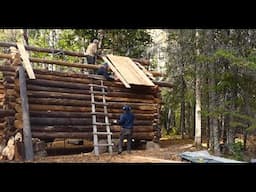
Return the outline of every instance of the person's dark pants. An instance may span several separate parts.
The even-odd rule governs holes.
[[[87,63],[90,64],[95,64],[96,62],[96,57],[94,56],[86,55]]]
[[[131,152],[132,135],[132,129],[130,129],[122,128],[121,130],[119,143],[118,148],[118,153],[121,153],[122,151],[123,141],[126,137],[127,141],[127,151],[130,152]]]
[[[93,64],[93,66],[96,62],[96,57],[94,56],[86,55],[87,63],[89,64]],[[96,74],[96,70],[92,69],[90,69],[88,70],[89,74]]]

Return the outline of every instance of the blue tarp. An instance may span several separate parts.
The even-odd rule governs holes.
[[[204,150],[202,151],[188,152],[184,152],[180,154],[180,157],[185,160],[187,160],[194,163],[246,163],[242,161],[238,161],[221,157],[210,155],[207,150]]]

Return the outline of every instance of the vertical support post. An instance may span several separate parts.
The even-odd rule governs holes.
[[[19,77],[20,93],[22,109],[23,128],[23,132],[25,151],[25,160],[33,160],[34,158],[32,142],[32,137],[30,124],[29,111],[28,100],[27,95],[26,80],[25,76],[24,67],[22,66],[21,65],[18,69],[19,73]]]

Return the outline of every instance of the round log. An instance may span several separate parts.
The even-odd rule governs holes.
[[[45,98],[29,98],[29,103],[32,104],[52,105],[58,105],[71,106],[90,107],[91,107],[91,101],[74,100],[68,99],[63,99]],[[133,110],[134,109],[145,111],[150,110],[150,111],[154,110],[158,109],[157,108],[156,104],[147,104],[129,103]],[[108,102],[108,108],[119,109],[127,103],[121,102]]]
[[[32,134],[33,137],[41,139],[47,139],[64,138],[81,138],[88,139],[92,140],[92,133],[82,132],[45,132],[37,132],[33,131]],[[135,139],[142,140],[153,140],[154,136],[154,133],[152,132],[136,132],[135,134],[134,132],[132,137]],[[113,133],[112,138],[119,138],[120,134],[120,133],[116,132],[118,133]],[[106,138],[106,136],[99,136],[99,138]]]
[[[15,72],[16,71],[16,67],[14,67],[10,65],[0,65],[0,71],[5,72]]]
[[[35,117],[31,117],[30,120],[31,125],[49,125],[47,126],[56,125],[92,125],[92,118],[47,118]],[[134,126],[138,125],[142,126],[143,125],[151,125],[154,123],[150,120],[136,120],[135,118],[134,125]],[[99,122],[104,122],[102,117],[102,119],[98,119]],[[21,121],[23,120],[14,120],[18,122]]]
[[[97,79],[93,79],[100,76],[98,75],[89,75],[73,73],[66,73],[53,71],[41,70],[34,70],[35,74],[37,79],[51,80],[58,81],[62,81],[76,83],[80,83],[87,84],[91,83],[100,85],[101,84],[101,80]],[[137,91],[143,89],[143,91],[147,91],[152,92],[150,91],[155,91],[155,87],[141,86],[132,85],[132,89],[128,89],[119,81],[108,81],[104,79],[101,79],[104,81],[104,85],[109,87],[112,88],[122,88],[125,90],[133,91],[133,90]]]
[[[34,91],[28,90],[28,94],[29,98],[33,97],[37,98],[41,97],[50,98],[61,98],[70,99],[87,100],[91,100],[91,95],[80,94],[74,93],[76,94],[64,93],[56,92],[38,91]],[[128,102],[137,103],[135,102],[141,103],[139,102],[146,103],[154,103],[158,101],[154,99],[153,100],[149,99],[142,99],[132,98],[118,97],[114,97],[106,96],[106,101],[108,102],[112,101],[121,102]],[[100,99],[102,102],[102,97],[100,96],[95,96],[95,99],[99,101]]]
[[[45,125],[32,125],[31,128],[32,131],[39,132],[92,132],[93,130],[92,125],[55,125],[51,126]]]
[[[41,125],[33,125],[32,127],[31,125],[31,130],[37,132],[92,132],[93,130],[93,129],[92,125],[66,125],[68,126],[62,125],[45,126]],[[153,126],[134,126],[133,132],[152,132],[154,131]],[[119,125],[112,125],[111,127],[110,125],[111,131],[112,132],[120,132],[120,128],[121,129]],[[103,127],[99,127],[98,125],[98,131],[106,131],[106,129],[103,125]]]
[[[65,112],[47,111],[31,111],[30,109],[30,116],[33,117],[47,117],[51,118],[58,117],[68,117],[73,118],[71,117],[84,118],[88,118],[92,117],[91,113],[75,112]],[[141,120],[154,120],[154,118],[156,118],[158,114],[143,114],[139,113],[141,114],[134,114],[136,115],[136,119]],[[120,113],[108,113],[109,118],[112,119],[119,119],[120,115]],[[22,119],[22,113],[16,113],[15,115],[15,119]],[[97,114],[97,117],[104,117],[104,114]]]
[[[54,111],[71,112],[84,112],[91,113],[92,110],[91,107],[87,107],[71,106],[65,106],[59,105],[61,106],[55,105],[46,105],[34,104],[30,104],[29,107],[30,110],[35,111]],[[133,113],[138,114],[142,113],[143,114],[153,114],[157,111],[155,110],[150,110],[152,111],[146,110],[139,110],[133,109]],[[120,108],[116,109],[111,108],[107,110],[110,113],[118,113],[120,114],[124,111]],[[15,105],[15,109],[17,112],[21,112],[21,106],[17,104]],[[97,108],[96,112],[103,112],[103,108]]]
[[[54,81],[44,80],[37,79],[29,82],[28,83],[28,84],[39,85],[48,87],[65,88],[71,89],[72,92],[72,89],[77,89],[82,90],[82,93],[85,94],[90,94],[90,90],[88,85],[83,84],[79,83],[71,83]],[[109,96],[116,97],[121,97],[134,98],[132,97],[143,99],[154,99],[154,96],[152,95],[147,95],[144,93],[140,91],[141,92],[135,92],[137,93],[129,92],[127,89],[127,92],[107,92],[108,97]],[[49,89],[49,90],[53,90],[54,91],[53,89]]]

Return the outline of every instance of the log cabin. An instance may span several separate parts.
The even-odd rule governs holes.
[[[0,42],[0,47],[4,48],[0,56],[0,133],[1,139],[7,139],[19,132],[26,137],[35,138],[47,141],[52,141],[58,138],[73,138],[93,140],[95,119],[99,122],[106,122],[106,116],[107,118],[112,139],[119,138],[120,130],[120,126],[112,124],[113,120],[118,119],[122,111],[122,106],[126,104],[130,105],[135,116],[133,139],[137,141],[141,140],[150,141],[158,141],[160,135],[160,117],[159,113],[161,105],[160,87],[171,87],[170,83],[156,81],[155,77],[161,75],[154,71],[148,71],[146,67],[149,63],[142,59],[132,59],[127,57],[108,55],[102,57],[102,62],[107,62],[111,70],[118,80],[106,80],[103,76],[92,74],[86,70],[96,70],[101,66],[82,63],[85,56],[83,53],[28,46],[24,46],[14,43]],[[106,125],[98,123],[97,128],[98,132],[106,130]],[[33,53],[45,53],[46,55],[42,57],[33,57]],[[49,57],[49,54],[56,54],[61,53],[63,57]],[[98,139],[106,139],[106,134],[98,135]],[[69,61],[63,55],[78,59]],[[31,141],[25,144],[25,153],[27,146],[31,145]],[[101,105],[103,94],[105,104]]]

